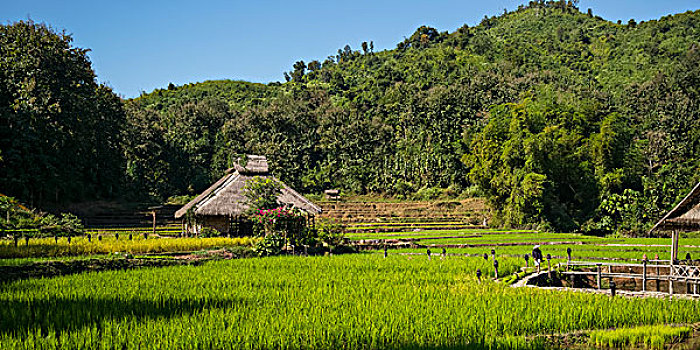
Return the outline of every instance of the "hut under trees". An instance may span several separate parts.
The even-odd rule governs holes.
[[[250,233],[247,217],[250,207],[249,200],[246,194],[246,183],[257,177],[264,178],[271,178],[279,183],[281,188],[277,201],[280,206],[291,207],[301,209],[309,215],[309,220],[313,221],[314,215],[322,213],[321,208],[285,184],[278,180],[270,173],[266,156],[249,155],[244,159],[240,159],[235,163],[233,168],[228,169],[224,176],[199,195],[176,212],[174,218],[182,220],[183,230],[186,234],[199,234],[205,226],[223,233],[241,235]]]
[[[700,183],[698,183],[683,200],[664,216],[650,231],[650,233],[656,231],[672,231],[671,243],[670,276],[671,280],[685,282],[697,286],[700,282],[700,267],[697,260],[685,259],[679,260],[678,257],[680,232],[687,232],[700,231]]]

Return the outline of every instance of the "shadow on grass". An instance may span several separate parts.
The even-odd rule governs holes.
[[[61,261],[54,261],[36,262],[28,264],[16,266],[0,266],[0,285],[19,280],[35,278],[45,278],[75,274],[93,271],[123,270],[147,267],[161,267],[177,265],[198,264],[201,262],[193,262],[169,259],[125,259],[97,258],[95,259],[81,259]]]
[[[126,318],[147,319],[174,317],[191,314],[197,311],[210,308],[228,308],[247,303],[242,299],[235,299],[200,301],[167,299],[156,301],[133,299],[127,300],[88,298],[81,297],[77,298],[56,298],[49,300],[21,301],[0,301],[0,335],[20,335],[30,331],[40,330],[45,335],[51,330],[58,332],[80,329],[86,326],[100,325],[104,322],[111,320],[118,320]]]

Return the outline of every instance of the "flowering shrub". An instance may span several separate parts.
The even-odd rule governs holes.
[[[281,253],[286,243],[295,247],[296,251],[308,248],[312,254],[322,251],[343,252],[348,252],[347,245],[344,235],[345,227],[342,223],[335,221],[320,220],[318,229],[314,229],[307,226],[306,216],[300,209],[280,207],[273,209],[259,209],[254,212],[252,218],[256,235],[265,237],[260,241],[254,250],[261,256],[276,255]]]
[[[302,230],[305,226],[305,218],[300,210],[294,208],[290,209],[279,207],[274,209],[260,209],[255,212],[253,218],[253,222],[259,228],[258,234],[265,236],[272,234],[280,234],[284,236],[294,236],[296,232]]]
[[[278,207],[274,209],[259,209],[254,212],[252,219],[254,226],[254,231],[256,235],[265,237],[265,240],[272,237],[279,237],[283,241],[295,246],[307,236],[310,232],[306,226],[306,218],[301,210],[293,208]]]

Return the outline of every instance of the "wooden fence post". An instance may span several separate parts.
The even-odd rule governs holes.
[[[655,255],[656,265],[656,287],[656,291],[659,292],[661,291],[660,286],[660,282],[659,275],[660,277],[660,272],[659,261],[658,263],[659,258],[658,254]]]
[[[616,285],[613,279],[611,277],[609,283],[611,292],[611,296],[614,297],[615,297],[616,291]]]
[[[647,260],[645,259],[643,260],[642,283],[642,291],[645,292],[646,292],[647,277]]]
[[[152,212],[153,225],[152,230],[154,237],[156,234],[156,211],[155,208]],[[147,238],[147,233],[144,233],[144,238]]]
[[[601,269],[601,263],[597,263],[597,289],[601,289],[602,267]]]
[[[675,264],[676,259],[677,261],[678,249],[679,232],[678,230],[674,230],[673,232],[672,230],[672,236],[671,257],[671,265]]]

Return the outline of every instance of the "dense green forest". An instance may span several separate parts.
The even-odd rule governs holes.
[[[157,199],[199,192],[220,175],[240,153],[268,155],[274,172],[284,181],[306,193],[336,187],[355,194],[372,192],[404,197],[438,188],[484,195],[494,209],[496,222],[508,226],[529,226],[550,230],[581,230],[589,232],[644,231],[700,178],[700,10],[643,22],[613,23],[564,1],[535,1],[499,16],[485,18],[476,27],[463,26],[451,34],[423,26],[392,50],[375,52],[372,43],[363,43],[359,51],[347,46],[328,58],[294,64],[284,83],[259,84],[236,81],[216,81],[163,88],[131,100],[120,101],[106,88],[96,84],[84,50],[69,47],[70,37],[30,22],[2,26],[0,89],[0,167],[0,191],[32,201],[73,200],[98,197],[145,195]],[[52,71],[52,59],[72,68]]]

